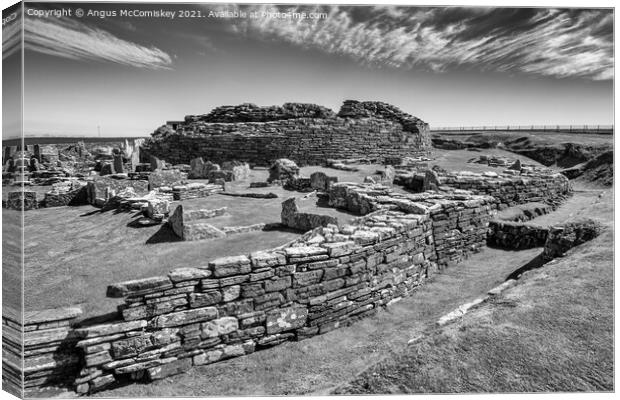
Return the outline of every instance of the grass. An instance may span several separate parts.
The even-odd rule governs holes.
[[[553,146],[563,143],[571,143],[587,145],[613,145],[614,135],[596,134],[585,134],[538,131],[466,131],[462,132],[433,132],[432,134],[439,137],[466,141],[479,142],[503,142],[520,138],[527,138],[532,142],[541,145]]]
[[[195,368],[184,374],[148,384],[134,384],[101,393],[105,397],[265,395],[353,393],[469,392],[503,391],[608,390],[613,387],[613,277],[612,192],[579,185],[574,196],[555,213],[536,218],[535,224],[553,224],[583,213],[607,223],[608,230],[599,238],[580,247],[560,261],[525,274],[519,284],[498,301],[484,305],[456,323],[435,332],[410,346],[407,341],[428,331],[440,316],[483,294],[538,256],[540,248],[515,252],[489,248],[437,276],[413,294],[372,317],[309,340],[288,343],[239,358]],[[133,213],[101,213],[89,206],[27,211],[26,216],[26,310],[80,304],[88,317],[113,311],[118,300],[104,298],[108,283],[163,274],[176,267],[199,265],[219,256],[240,254],[280,245],[298,235],[282,231],[248,233],[211,241],[181,242],[163,227],[132,228]],[[211,208],[227,205],[231,216],[229,221],[219,221],[225,226],[279,221],[280,202],[290,194],[302,198],[303,194],[284,191],[277,187],[251,191],[274,191],[283,197],[271,200],[218,196],[184,202],[190,207]],[[465,163],[479,154],[474,151],[436,150],[434,164],[447,169],[498,170],[481,164]],[[379,168],[369,164],[356,173],[327,169],[327,175],[337,175],[340,181],[359,181]],[[3,299],[18,297],[17,272],[3,269]],[[230,191],[247,192],[250,181],[265,180],[267,171],[256,169],[248,181],[229,185]],[[3,210],[3,230],[18,227],[19,212]],[[536,163],[521,156],[495,149],[482,153],[517,158],[532,165]],[[313,205],[313,200],[300,200],[304,211],[328,212]],[[19,242],[9,243],[5,232],[5,259],[7,244],[19,249]],[[318,167],[305,167],[301,173],[308,175]]]
[[[375,365],[335,391],[342,394],[459,393],[486,392],[613,391],[613,383],[613,297],[614,293],[613,274],[613,198],[610,192],[587,203],[582,201],[581,212],[599,220],[608,227],[600,237],[573,250],[566,256],[524,274],[518,285],[454,323],[436,330],[419,341],[395,352],[386,360]],[[563,219],[562,213],[545,215],[547,223],[558,222]]]
[[[435,392],[464,392],[610,390],[613,374],[613,277],[610,220],[613,204],[610,191],[600,197],[578,192],[561,207],[549,224],[563,221],[566,215],[562,210],[585,207],[584,212],[606,223],[608,229],[601,237],[576,249],[568,256],[560,261],[526,273],[518,285],[500,299],[473,312],[459,321],[440,330],[434,330],[434,323],[442,315],[482,295],[505,280],[513,271],[535,259],[542,249],[507,251],[489,248],[436,276],[410,296],[373,316],[346,327],[299,342],[290,342],[242,357],[192,369],[186,373],[147,384],[133,384],[103,392],[98,395],[109,397],[206,396],[364,394]],[[412,346],[407,341],[427,334]]]
[[[31,310],[78,305],[82,307],[85,317],[106,314],[115,310],[119,300],[105,298],[106,287],[111,283],[165,274],[173,268],[203,265],[216,257],[244,254],[281,245],[297,237],[302,233],[288,230],[251,232],[208,241],[182,242],[167,226],[137,227],[132,223],[139,214],[135,212],[102,211],[92,206],[33,209],[24,213],[25,227],[25,309]],[[334,215],[344,222],[352,217],[348,213],[329,208],[316,207],[316,196],[303,200],[304,194],[285,190],[280,187],[249,189],[250,181],[265,181],[269,173],[263,169],[255,169],[247,180],[226,184],[231,192],[275,192],[280,197],[273,199],[261,199],[234,197],[219,195],[184,201],[184,207],[213,209],[228,206],[228,215],[211,219],[216,227],[252,225],[258,223],[280,223],[281,202],[289,196],[297,197],[303,211]],[[9,262],[9,258],[18,254],[19,246],[15,235],[5,231],[15,231],[19,226],[20,212],[3,209],[3,229],[5,233],[5,254],[4,289],[6,304],[21,298],[21,273],[19,262]],[[327,174],[338,173],[342,180],[361,180],[362,172],[356,173],[323,169]],[[376,165],[365,168],[376,170]],[[303,173],[309,175],[308,170],[304,168]],[[172,209],[179,203],[172,203]],[[16,251],[10,251],[11,245]]]
[[[214,396],[284,395],[327,394],[334,387],[355,377],[357,373],[372,364],[380,361],[386,355],[403,348],[409,339],[415,337],[442,315],[463,303],[483,294],[490,288],[501,283],[516,265],[526,264],[537,253],[537,249],[517,253],[494,249],[487,249],[457,266],[435,276],[433,280],[420,287],[413,295],[405,298],[373,316],[346,327],[299,342],[290,342],[245,356],[191,369],[187,373],[146,384],[133,384],[100,393],[104,397]]]
[[[18,314],[22,306],[22,234],[23,230],[19,213],[3,209],[2,238],[2,299],[3,309],[6,308],[16,310]],[[5,218],[7,214],[11,215],[11,218]]]

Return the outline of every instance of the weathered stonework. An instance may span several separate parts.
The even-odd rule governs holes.
[[[99,207],[103,206],[112,198],[122,191],[129,189],[133,191],[137,195],[142,196],[148,194],[148,182],[141,180],[118,179],[107,177],[96,177],[87,183],[87,197],[88,203]]]
[[[185,210],[183,205],[178,205],[168,221],[175,234],[184,240],[191,241],[195,240],[210,239],[221,237],[225,237],[226,233],[219,229],[208,223],[208,219],[226,214],[226,207],[209,210]]]
[[[281,221],[284,226],[303,231],[308,231],[317,227],[330,225],[337,225],[338,223],[337,219],[331,216],[309,213],[300,213],[297,206],[295,197],[291,197],[282,203]]]
[[[150,142],[145,144],[146,151],[173,164],[186,163],[198,157],[220,164],[226,161],[235,159],[255,165],[269,166],[276,159],[289,158],[301,165],[321,165],[331,158],[341,159],[362,157],[378,159],[380,163],[384,159],[428,154],[431,149],[429,126],[418,119],[384,103],[347,101],[338,115],[319,106],[303,104],[288,104],[281,108],[246,105],[215,109],[210,114],[186,117],[185,121],[173,132],[158,130],[153,136]]]

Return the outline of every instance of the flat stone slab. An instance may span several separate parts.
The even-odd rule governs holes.
[[[136,294],[163,288],[167,286],[171,286],[171,282],[169,278],[165,276],[156,276],[158,277],[153,277],[135,280],[127,281],[110,285],[107,289],[107,297],[117,298],[126,296],[130,294]]]
[[[171,271],[168,275],[171,281],[175,283],[185,281],[198,279],[202,279],[210,277],[212,273],[209,269],[189,268],[179,268]]]
[[[78,307],[68,307],[64,308],[59,308],[34,311],[29,311],[24,313],[24,325],[32,325],[58,321],[77,318],[82,315],[82,310]]]
[[[217,318],[218,314],[217,308],[213,307],[205,307],[201,308],[188,310],[158,316],[152,321],[152,325],[156,328],[160,328],[173,327],[192,324],[193,323],[211,320]]]
[[[148,325],[145,320],[136,320],[138,321],[110,323],[77,329],[74,332],[80,337],[85,339],[94,337],[105,336],[137,330],[140,330]]]

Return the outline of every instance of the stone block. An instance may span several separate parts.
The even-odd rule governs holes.
[[[82,338],[87,339],[103,336],[107,336],[134,331],[142,331],[147,325],[147,321],[132,321],[128,322],[119,322],[96,325],[77,329],[74,331],[76,335]]]
[[[223,257],[215,260],[209,263],[209,267],[213,272],[215,277],[222,277],[245,274],[251,272],[251,264],[250,259],[246,256],[242,255],[238,256]]]
[[[239,328],[238,320],[234,317],[223,317],[218,319],[217,319],[201,324],[201,330],[203,338],[211,338],[228,334],[237,331]]]
[[[152,336],[149,334],[147,334],[113,342],[111,346],[114,359],[120,359],[135,356],[153,347]]]
[[[187,173],[185,173],[175,169],[176,170],[154,170],[149,174],[148,179],[149,190],[153,190],[157,188],[167,186],[171,187],[182,182],[187,179]]]
[[[200,220],[200,215],[204,216],[205,212],[213,211],[212,210],[191,210],[185,211],[183,205],[179,205],[175,210],[168,220],[168,222],[175,234],[184,240],[188,241],[219,238],[225,237],[226,233],[210,224],[204,221],[207,217]],[[197,211],[199,215],[195,215]]]
[[[155,380],[162,379],[166,377],[182,373],[188,371],[192,366],[192,358],[185,358],[174,361],[147,369],[147,375],[150,380]]]
[[[217,308],[213,307],[205,307],[203,308],[198,308],[157,316],[152,322],[152,326],[156,328],[160,328],[173,327],[192,324],[193,323],[211,320],[217,318],[218,314]]]
[[[172,283],[168,277],[164,276],[156,276],[158,277],[153,277],[128,281],[118,283],[108,286],[107,291],[107,297],[114,297],[112,298],[124,297],[131,295],[136,296],[160,290],[168,289],[172,287]]]
[[[286,264],[286,259],[285,255],[279,252],[274,252],[260,251],[251,254],[250,259],[251,257],[252,268],[256,269],[268,267],[274,267],[284,265]]]
[[[193,359],[194,365],[203,365],[212,363],[220,360],[223,356],[224,352],[220,349],[217,349],[209,351],[196,355]]]
[[[22,211],[20,210],[25,210],[24,211],[38,208],[37,192],[31,191],[17,191],[9,192],[6,204],[6,208]]]
[[[296,329],[304,326],[308,316],[308,312],[307,308],[299,306],[294,306],[292,307],[269,311],[266,316],[266,324],[267,334],[270,335],[277,333]]]
[[[110,374],[111,375],[106,375],[100,376],[92,380],[89,384],[89,388],[91,393],[94,392],[99,391],[110,386],[116,382],[116,380],[114,376]]]
[[[209,269],[189,268],[179,268],[171,271],[168,275],[169,279],[174,283],[192,280],[209,278],[212,273]]]
[[[229,302],[234,300],[240,297],[241,289],[240,285],[232,285],[234,286],[229,286],[222,288],[223,300],[225,302]]]
[[[278,278],[273,278],[265,281],[264,284],[265,291],[268,292],[281,291],[287,288],[291,287],[292,283],[291,276],[285,276]]]

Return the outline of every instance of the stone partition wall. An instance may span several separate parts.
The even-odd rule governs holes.
[[[5,309],[3,311],[3,383],[7,383],[15,391],[21,392],[21,387],[28,391],[32,389],[52,385],[72,385],[80,369],[81,359],[76,344],[78,340],[73,325],[82,314],[81,309],[76,307],[67,307],[37,311],[25,312],[23,316]]]
[[[219,108],[203,116],[188,116],[175,132],[170,129],[158,129],[143,149],[148,152],[173,164],[186,163],[198,157],[217,163],[235,159],[255,165],[268,166],[278,158],[289,158],[301,165],[323,165],[330,159],[342,159],[363,157],[384,160],[407,156],[427,155],[431,149],[429,128],[427,124],[420,120],[384,103],[364,102],[358,113],[351,111],[351,106],[346,106],[348,111],[339,116],[322,107],[309,104],[289,104],[282,107],[258,107],[251,105]]]
[[[450,188],[455,188],[469,191],[475,194],[492,196],[498,199],[500,209],[529,202],[547,202],[556,207],[572,190],[569,180],[562,174],[549,171],[537,171],[520,173],[513,171],[498,174],[493,172],[477,173],[463,171],[438,175],[439,183]]]
[[[597,221],[587,218],[581,217],[574,221],[568,222],[562,225],[549,227],[548,237],[544,247],[542,256],[544,261],[548,261],[558,257],[564,256],[567,251],[576,246],[591,240],[600,235],[602,228],[601,224]]]
[[[379,308],[407,294],[431,276],[451,255],[436,250],[445,244],[444,233],[453,228],[466,235],[459,238],[462,253],[479,250],[478,231],[486,229],[486,221],[493,209],[489,197],[458,194],[399,195],[380,185],[333,184],[336,191],[340,185],[349,186],[350,193],[365,196],[364,190],[387,194],[374,196],[374,210],[343,226],[330,225],[313,229],[295,241],[279,248],[243,255],[222,258],[173,270],[166,275],[115,284],[108,287],[107,296],[124,298],[124,304],[118,307],[118,317],[110,322],[79,326],[63,337],[63,341],[74,340],[72,349],[78,349],[81,368],[74,376],[75,389],[80,393],[89,393],[126,380],[157,379],[183,372],[192,367],[242,355],[289,340],[299,340],[334,329],[373,313]]]
[[[23,370],[22,359],[24,351],[23,344],[23,326],[21,313],[5,305],[2,310],[2,389],[19,397],[23,397]]]
[[[374,185],[350,183],[337,183],[332,185],[328,191],[329,205],[363,215],[379,210],[400,210],[408,213],[427,214],[431,217],[433,228],[433,237],[437,262],[440,268],[456,264],[464,259],[471,253],[480,251],[485,245],[489,221],[494,216],[498,201],[493,196],[472,196],[470,192],[457,189],[449,193],[441,193],[430,191],[417,194],[399,193],[383,185]]]
[[[77,329],[76,333],[83,339],[76,344],[83,351],[84,367],[76,389],[81,393],[100,389],[106,385],[124,379],[158,379],[187,370],[194,365],[202,365],[245,354],[289,340],[297,340],[326,332],[376,311],[378,307],[404,295],[423,282],[434,268],[434,250],[432,236],[432,222],[428,215],[407,214],[399,211],[386,211],[342,228],[332,226],[317,228],[302,239],[285,248],[217,259],[196,268],[182,268],[172,271],[168,275],[110,285],[107,296],[125,298],[125,303],[119,310],[123,321]]]
[[[487,241],[487,245],[502,248],[516,250],[520,250],[544,246],[547,240],[549,228],[528,223],[505,221],[491,221],[489,224],[489,231]]]

